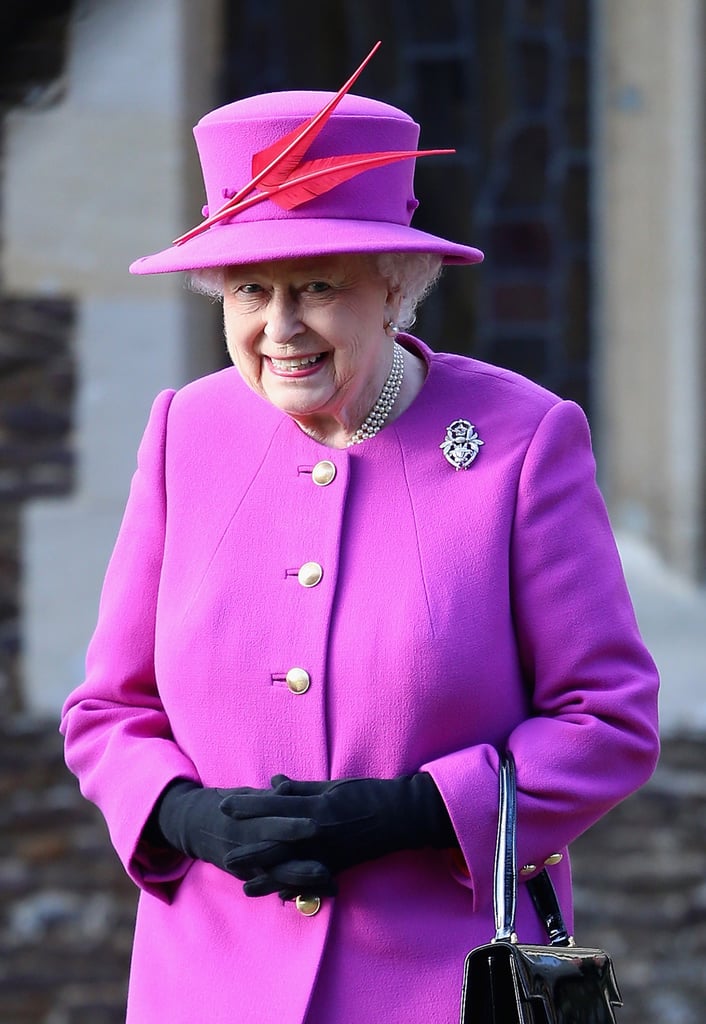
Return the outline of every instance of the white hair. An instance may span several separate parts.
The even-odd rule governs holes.
[[[209,268],[201,268],[193,271],[186,277],[186,285],[194,292],[205,295],[213,299],[222,300],[225,284],[225,267],[211,267]]]
[[[433,288],[440,276],[443,268],[442,258],[436,254],[409,252],[384,252],[373,255],[377,271],[387,281],[390,291],[400,294],[400,307],[396,323],[402,329],[410,327],[416,322],[416,309]],[[187,285],[194,291],[218,300],[222,300],[225,281],[225,267],[214,267],[194,270],[187,279]]]
[[[403,329],[411,327],[416,319],[416,310],[438,281],[443,268],[442,258],[435,254],[409,252],[377,253],[376,262],[378,271],[387,282],[390,290],[400,294],[400,307],[396,324]]]

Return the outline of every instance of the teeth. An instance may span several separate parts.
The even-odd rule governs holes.
[[[292,372],[313,364],[319,361],[320,357],[318,354],[313,356],[297,359],[278,359],[271,357],[271,361],[275,368],[287,371]]]

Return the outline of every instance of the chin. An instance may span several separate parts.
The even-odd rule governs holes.
[[[310,397],[306,400],[294,400],[292,395],[280,395],[270,392],[265,392],[264,396],[272,405],[283,413],[295,419],[307,419],[321,414],[322,409],[325,409],[327,402],[327,396],[320,396],[319,400],[312,402]]]

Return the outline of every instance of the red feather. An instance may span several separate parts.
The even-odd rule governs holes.
[[[180,244],[199,234],[224,217],[227,211],[240,204],[247,194],[267,176],[270,187],[280,184],[283,180],[287,179],[313,141],[322,129],[341,99],[350,89],[382,44],[379,40],[358,68],[341,88],[319,113],[306,121],[296,129],[264,150],[254,155],[252,163],[253,178],[244,186],[223,206],[200,224],[175,240],[173,244]]]
[[[356,71],[321,111],[281,139],[253,156],[253,178],[220,208],[201,223],[175,240],[173,244],[181,244],[203,232],[211,226],[269,198],[283,209],[292,209],[330,190],[339,184],[367,170],[401,160],[423,156],[453,153],[453,150],[408,151],[342,155],[301,162],[302,158],[331,115],[335,108],[382,44],[378,42]],[[262,190],[251,195],[257,185]]]
[[[321,159],[307,162],[300,166],[299,171],[305,171],[265,192],[258,192],[245,198],[235,206],[230,205],[214,214],[209,220],[210,224],[229,218],[269,198],[285,209],[291,209],[324,193],[344,181],[364,171],[402,159],[432,155],[454,154],[455,149],[443,150],[392,152],[373,154],[362,154],[354,157],[342,156]],[[199,233],[199,229],[194,229],[193,234]]]
[[[453,152],[453,150],[386,152],[322,158],[304,162],[297,169],[296,175],[273,189],[268,189],[269,197],[281,207],[288,210],[325,193],[345,181],[365,171],[405,159]]]
[[[274,187],[287,179],[300,162],[304,154],[318,135],[343,97],[350,89],[380,47],[382,41],[378,41],[357,69],[319,113],[310,118],[291,132],[265,149],[255,154],[252,161],[253,179],[232,199],[235,203],[244,192],[257,185],[267,188]]]

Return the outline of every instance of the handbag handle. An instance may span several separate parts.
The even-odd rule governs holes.
[[[507,751],[501,758],[499,776],[499,809],[494,868],[494,906],[496,933],[495,941],[502,940],[516,942],[515,923],[518,884],[516,847],[517,809],[516,769],[513,755]],[[539,875],[526,884],[538,913],[546,928],[550,946],[570,946],[574,943],[566,927],[554,887],[548,872],[545,868]]]

